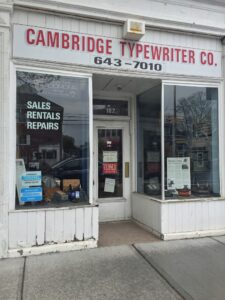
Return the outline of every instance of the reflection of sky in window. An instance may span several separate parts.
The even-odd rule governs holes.
[[[89,108],[88,80],[89,79],[83,78],[78,78],[63,76],[56,76],[44,74],[37,74],[22,72],[18,72],[22,79],[23,80],[18,80],[18,86],[22,85],[26,83],[32,86],[37,92],[37,94],[52,102],[56,103],[64,108],[63,129],[63,134],[68,135],[74,138],[77,146],[82,145],[88,141]]]
[[[176,91],[177,96],[176,98],[178,99],[183,98],[187,98],[191,97],[195,94],[202,92],[205,92],[206,88],[200,87],[191,87],[181,86],[177,86]]]
[[[179,101],[185,98],[186,99],[190,99],[193,97],[197,97],[201,95],[202,93],[203,97],[201,97],[201,100],[211,100],[206,98],[206,90],[209,88],[201,87],[179,86],[176,86],[176,107],[179,103]],[[165,89],[165,111],[167,115],[174,114],[174,86],[166,86]],[[217,96],[215,95],[216,96],[214,100],[217,100]],[[200,96],[199,99],[200,100]]]
[[[88,80],[84,79],[65,77],[61,77],[56,81],[52,81],[44,88],[43,92],[39,93],[42,96],[64,107],[64,117],[67,116],[72,117],[70,116],[78,117],[84,115],[84,116],[88,115]]]

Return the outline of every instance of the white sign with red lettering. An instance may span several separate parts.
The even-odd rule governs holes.
[[[163,44],[155,44],[157,43],[124,40],[115,38],[110,38],[94,35],[90,35],[73,32],[69,32],[22,25],[14,25],[13,52],[13,57],[39,60],[44,61],[50,61],[97,67],[140,72],[198,76],[217,77],[221,77],[221,51],[208,50],[197,48],[180,47]]]

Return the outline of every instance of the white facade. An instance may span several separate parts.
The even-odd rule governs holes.
[[[1,160],[0,173],[0,257],[33,253],[89,247],[96,247],[98,238],[98,222],[115,220],[134,219],[164,239],[192,237],[225,233],[225,209],[224,136],[224,64],[222,38],[225,34],[225,24],[224,20],[225,6],[220,0],[212,5],[210,1],[163,1],[143,0],[138,3],[134,1],[97,1],[45,1],[0,1],[0,39],[1,69],[0,84],[1,88],[0,103],[0,156]],[[89,78],[89,94],[91,102],[93,97],[103,99],[127,100],[129,104],[129,115],[124,118],[107,118],[90,115],[90,151],[95,153],[90,159],[90,204],[70,207],[15,210],[15,193],[16,123],[15,119],[16,103],[16,70],[43,72],[51,74],[61,74]],[[159,83],[163,85],[170,84],[217,87],[219,92],[219,110],[218,121],[219,127],[220,197],[191,200],[158,200],[143,194],[137,193],[137,181],[136,106],[136,95],[148,85],[153,86]],[[98,177],[97,170],[96,143],[97,129],[104,125],[107,129],[107,122],[111,123],[112,129],[123,128],[126,147],[123,153],[124,163],[129,162],[128,176],[123,172],[123,196],[115,200],[98,199],[97,187],[91,183]],[[128,18],[145,22],[146,33],[139,42],[129,44],[123,38],[123,25]],[[46,37],[47,32],[63,34],[76,38],[76,43],[63,47],[47,47],[41,38],[37,41],[40,29]],[[73,47],[78,47],[77,37],[90,37],[94,40],[100,39],[108,49],[104,48],[103,52],[94,50],[74,51]],[[151,46],[161,48],[162,54],[161,59],[155,61],[153,66],[146,66],[152,50]],[[114,59],[115,65],[100,64],[93,59],[97,56]],[[112,78],[111,85],[105,85],[107,78]],[[135,64],[137,58],[143,62],[142,66]],[[123,91],[119,90],[122,81],[125,87]],[[162,70],[156,69],[160,63]],[[117,66],[119,58],[121,66]],[[138,48],[131,48],[138,44]]]

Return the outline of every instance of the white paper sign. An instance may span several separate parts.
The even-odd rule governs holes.
[[[115,179],[107,178],[105,178],[104,192],[114,193],[115,189]]]
[[[103,151],[103,162],[118,162],[118,152],[116,151]]]
[[[187,188],[189,189],[191,188],[190,167],[190,157],[173,157],[171,158],[167,158],[167,189],[170,190]]]

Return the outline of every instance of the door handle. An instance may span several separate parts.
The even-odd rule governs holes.
[[[129,162],[125,162],[125,178],[129,178]]]

